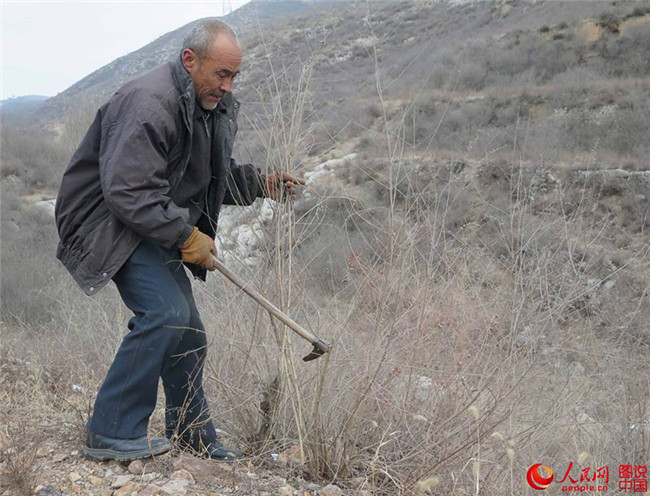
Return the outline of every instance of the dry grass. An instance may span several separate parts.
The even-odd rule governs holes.
[[[294,361],[306,345],[290,338],[230,287],[209,284],[201,297],[216,310],[209,312],[210,334],[221,350],[210,362],[210,378],[217,404],[228,405],[219,416],[227,430],[257,449],[262,463],[273,453],[288,451],[298,459],[311,477],[342,481],[360,476],[381,493],[409,493],[425,486],[435,494],[520,494],[526,490],[524,471],[538,459],[559,467],[568,459],[598,466],[648,458],[650,443],[638,420],[646,417],[648,382],[634,384],[635,393],[612,405],[611,399],[648,365],[643,357],[648,335],[637,327],[649,310],[642,279],[632,274],[647,274],[648,239],[637,237],[623,264],[612,264],[610,237],[617,229],[610,216],[599,216],[596,207],[602,196],[583,183],[557,182],[543,164],[527,163],[518,157],[527,143],[512,143],[513,154],[492,172],[476,175],[470,170],[457,174],[437,170],[425,184],[413,183],[411,152],[401,138],[402,127],[393,127],[383,109],[385,135],[377,158],[385,164],[366,175],[378,193],[364,206],[345,180],[332,190],[309,192],[318,199],[293,215],[279,208],[271,230],[277,238],[262,267],[246,273],[249,280],[318,333],[335,341],[333,354],[309,365]],[[294,138],[272,151],[279,164],[299,164],[298,114],[289,114],[291,135],[282,119],[269,127]],[[323,253],[347,261],[331,270],[322,267]],[[340,178],[366,165],[353,160],[336,171]],[[630,284],[612,293],[603,283],[624,278]],[[386,108],[378,83],[379,109]],[[288,101],[300,101],[302,89]],[[265,443],[255,436],[265,433]]]
[[[378,494],[523,494],[529,490],[524,475],[533,462],[564,470],[570,460],[580,467],[646,463],[650,455],[649,304],[648,295],[648,205],[641,182],[628,190],[570,169],[598,169],[604,154],[613,161],[618,157],[597,147],[598,135],[608,126],[553,128],[570,141],[580,133],[579,153],[561,155],[573,168],[530,156],[530,146],[541,150],[555,144],[520,107],[479,100],[456,106],[453,87],[442,102],[417,96],[398,100],[389,95],[376,46],[366,45],[361,58],[374,61],[374,95],[355,124],[364,127],[365,149],[356,158],[331,165],[331,173],[308,185],[300,202],[274,205],[273,218],[260,226],[255,215],[242,218],[258,236],[254,266],[230,252],[228,261],[239,274],[309,329],[335,343],[332,353],[312,363],[299,361],[310,346],[275,321],[221,277],[194,286],[210,342],[205,385],[217,427],[255,456],[254,463],[352,488],[362,483]],[[54,434],[80,438],[92,398],[124,331],[127,314],[112,288],[92,300],[84,297],[52,259],[54,236],[50,223],[14,208],[19,227],[35,224],[18,235],[3,233],[3,325],[0,336],[0,416],[13,433],[21,419],[56,419]],[[247,115],[268,171],[306,172],[319,158],[337,158],[353,150],[358,142],[331,131],[316,96],[312,72],[329,48],[326,30],[323,44],[310,57],[286,66],[266,57],[266,84],[255,97],[257,113]],[[498,129],[470,127],[486,110],[510,124]],[[29,448],[25,457],[4,458],[2,469],[19,464],[18,474],[29,474]],[[27,277],[29,263],[19,256],[25,245],[43,269],[31,279]],[[154,433],[163,429],[160,408],[151,423]],[[469,67],[462,84],[473,84],[477,72]],[[286,465],[273,465],[272,453],[290,458]],[[521,105],[537,106],[530,94],[521,94]],[[438,143],[453,143],[460,136],[462,144],[439,151]],[[28,361],[29,367],[16,366],[10,357]],[[24,475],[11,483],[17,488],[29,478]],[[72,393],[72,384],[82,385],[84,393]],[[29,312],[19,295],[29,295]],[[468,104],[477,105],[476,114],[467,113]],[[626,137],[637,144],[639,134]]]

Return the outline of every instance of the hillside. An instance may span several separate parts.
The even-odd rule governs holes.
[[[28,95],[26,96],[11,98],[0,101],[0,118],[4,124],[15,125],[25,125],[30,123],[33,119],[32,112],[36,110],[41,104],[50,97],[38,95]]]
[[[646,466],[650,458],[650,137],[650,8],[647,2],[404,1],[317,3],[262,1],[276,13],[260,24],[240,12],[244,62],[235,89],[242,104],[235,155],[268,171],[290,171],[308,179],[294,203],[259,201],[249,209],[228,208],[220,215],[217,245],[228,266],[309,330],[334,343],[332,353],[312,363],[301,362],[309,346],[276,322],[223,278],[214,274],[194,288],[210,344],[205,377],[214,417],[227,440],[247,451],[247,461],[231,466],[201,463],[175,453],[147,467],[86,463],[79,452],[94,394],[125,331],[129,315],[112,284],[92,299],[84,296],[53,256],[57,240],[49,211],[63,169],[95,110],[95,103],[148,64],[174,54],[172,39],[180,40],[182,27],[91,75],[48,104],[54,122],[2,129],[2,321],[0,328],[0,495],[41,486],[42,494],[79,494],[392,495],[533,495],[526,473],[535,464],[544,463],[556,476],[548,493],[579,492],[583,482],[605,485],[613,493],[628,483],[619,466]],[[149,431],[159,435],[164,427],[162,394]]]
[[[0,109],[3,113],[8,112],[17,112],[21,110],[21,105],[34,105],[39,104],[48,99],[49,97],[44,96],[40,95],[28,95],[26,96],[10,98],[5,100],[0,100]]]
[[[339,142],[353,136],[368,143],[373,134],[372,124],[376,110],[375,60],[378,64],[382,95],[391,113],[408,123],[403,137],[419,148],[428,144],[460,154],[471,148],[476,155],[506,148],[517,123],[526,118],[528,155],[556,161],[561,153],[587,152],[597,140],[600,149],[637,158],[648,157],[647,140],[639,138],[648,134],[648,76],[650,65],[646,53],[649,37],[647,5],[643,2],[624,2],[614,6],[601,2],[516,2],[504,1],[448,4],[443,2],[379,2],[369,12],[364,2],[345,2],[336,8],[300,2],[253,2],[232,14],[232,24],[241,32],[245,55],[241,77],[235,89],[252,123],[262,111],[254,105],[268,84],[269,61],[276,70],[288,71],[297,64],[309,64],[313,107],[318,117],[313,122],[314,152],[328,148],[333,135]],[[128,79],[174,57],[180,42],[191,25],[187,25],[91,74],[61,94],[45,103],[37,112],[42,118],[61,120],[77,106],[88,106],[87,112]],[[251,19],[265,19],[263,36]]]
[[[120,86],[132,78],[176,57],[182,41],[197,20],[162,36],[145,46],[116,60],[92,73],[58,95],[50,99],[39,109],[38,118],[42,120],[59,120],[65,118],[70,106],[74,106],[76,102],[90,101],[94,102],[106,99]],[[254,0],[221,19],[227,22],[238,33],[242,36],[264,24],[276,19],[313,9],[322,5],[342,0],[319,0],[315,2],[307,2],[300,0]]]
[[[276,69],[289,70],[297,59],[310,64],[314,107],[317,149],[328,146],[330,135],[341,141],[351,136],[370,139],[373,133],[372,125],[377,113],[376,61],[382,96],[390,115],[405,122],[404,139],[419,148],[430,146],[464,154],[471,146],[473,154],[484,154],[509,144],[518,120],[528,122],[528,155],[550,159],[548,141],[553,141],[555,151],[587,151],[596,139],[599,146],[619,154],[647,157],[648,122],[642,116],[647,113],[649,62],[647,54],[650,15],[645,4],[628,2],[614,6],[599,2],[482,2],[454,5],[438,2],[403,2],[368,12],[364,5],[348,6],[315,19],[303,16],[286,22],[272,34],[247,38],[245,68],[238,90],[243,100],[257,101],[269,69],[265,60],[269,54]],[[586,132],[584,124],[594,128]],[[599,111],[606,112],[599,121]]]

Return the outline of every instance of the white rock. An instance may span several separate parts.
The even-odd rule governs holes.
[[[150,472],[152,473],[147,473],[141,476],[140,478],[141,482],[146,483],[152,482],[154,480],[160,477],[160,474],[156,472]]]
[[[416,399],[420,401],[426,401],[431,395],[431,391],[433,387],[433,381],[430,377],[424,376],[418,376],[415,394]]]
[[[357,157],[357,153],[351,153],[346,155],[342,158],[336,159],[331,159],[324,162],[314,167],[313,171],[305,173],[304,176],[307,184],[313,184],[317,178],[329,175],[333,172],[332,167],[339,165],[347,160],[351,160]]]
[[[271,200],[267,199],[264,199],[262,205],[261,210],[260,208],[259,218],[262,223],[269,223],[273,219],[275,214],[273,208],[271,204]]]
[[[53,457],[53,461],[57,463],[61,462],[67,459],[69,455],[66,453],[55,453]]]
[[[46,214],[49,216],[54,217],[56,199],[50,199],[52,200],[47,200],[35,202],[31,207]]]
[[[126,484],[128,482],[129,482],[134,479],[134,475],[118,475],[113,478],[113,479],[110,486],[111,489],[116,489],[120,488]]]
[[[515,338],[515,343],[517,347],[521,348],[532,344],[532,335],[531,337],[532,332],[530,326],[525,326],[524,329],[518,332]]]
[[[180,469],[173,472],[170,477],[174,480],[183,480],[187,481],[191,484],[195,484],[195,480],[193,476],[188,470],[184,469]]]
[[[594,422],[592,418],[587,414],[584,412],[579,412],[576,416],[576,420],[579,424],[583,424],[592,423]]]
[[[568,365],[567,370],[570,375],[584,375],[585,373],[585,369],[583,365],[579,362],[577,361],[573,361],[575,362],[572,362]]]

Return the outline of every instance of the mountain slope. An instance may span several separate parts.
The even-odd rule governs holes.
[[[265,168],[295,172],[308,180],[294,203],[259,202],[250,209],[225,208],[219,219],[220,254],[237,273],[311,330],[334,343],[332,353],[315,363],[300,362],[307,343],[289,338],[233,286],[214,275],[193,287],[210,342],[205,385],[219,428],[252,456],[245,464],[230,467],[226,488],[209,465],[201,475],[190,467],[186,494],[216,491],[234,494],[347,494],[358,496],[401,494],[530,494],[525,472],[536,460],[578,479],[592,467],[646,462],[650,453],[649,387],[650,257],[650,107],[650,11],[647,2],[369,2],[363,1],[278,18],[242,35],[245,62],[235,90],[242,103],[236,157]],[[86,129],[79,113],[54,140],[47,141],[42,129],[3,131],[2,320],[12,327],[0,326],[0,411],[10,443],[0,450],[0,482],[21,460],[26,481],[53,485],[57,491],[100,493],[112,483],[102,466],[83,463],[79,453],[93,395],[121,339],[128,318],[113,285],[92,304],[53,257],[57,239],[51,219],[26,206],[26,194],[57,187],[65,162],[44,145],[75,144]],[[142,490],[149,495],[179,476],[174,455],[156,466],[157,475],[137,475],[117,495]],[[165,431],[162,401],[150,428],[153,436]],[[47,461],[28,457],[38,449]],[[121,465],[109,475],[128,475]],[[79,134],[66,135],[76,124]]]
[[[40,118],[46,120],[55,120],[63,118],[68,108],[76,103],[86,100],[96,101],[105,99],[120,86],[137,75],[143,73],[164,62],[175,58],[184,38],[199,19],[161,36],[152,42],[137,50],[121,57],[92,73],[48,101],[39,110]],[[307,11],[337,0],[321,0],[315,3],[298,0],[254,0],[230,14],[221,18],[231,26],[241,36],[245,36],[250,31],[262,23]]]
[[[13,126],[27,125],[33,119],[32,112],[50,97],[38,95],[27,95],[8,99],[0,101],[0,116],[3,125],[15,125]]]

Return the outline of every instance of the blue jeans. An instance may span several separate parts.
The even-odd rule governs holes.
[[[88,427],[91,432],[113,438],[131,439],[146,435],[148,422],[156,404],[159,378],[162,378],[166,399],[166,435],[170,438],[177,434],[182,440],[196,448],[215,440],[216,436],[203,390],[202,379],[207,344],[204,327],[195,304],[190,281],[180,260],[179,249],[168,250],[144,239],[113,279],[125,304],[134,314],[128,325],[129,332],[124,338],[98,394]]]

